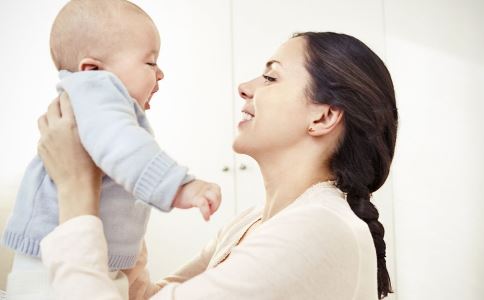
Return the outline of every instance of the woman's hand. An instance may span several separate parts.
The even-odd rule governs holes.
[[[38,125],[41,135],[38,146],[38,153],[42,159],[47,172],[56,185],[58,190],[59,212],[60,224],[77,216],[88,214],[97,215],[99,204],[102,173],[96,166],[81,144],[73,111],[68,98],[67,94],[63,93],[60,97],[56,98],[48,107],[48,112],[40,117],[38,121]]]

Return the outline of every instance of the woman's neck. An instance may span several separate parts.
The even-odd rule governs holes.
[[[292,203],[305,191],[316,183],[325,181],[332,180],[332,176],[328,168],[323,164],[321,160],[313,159],[307,156],[305,157],[297,155],[291,157],[287,155],[284,157],[273,157],[264,161],[258,161],[264,181],[266,193],[266,200],[262,216],[262,222],[266,221]]]

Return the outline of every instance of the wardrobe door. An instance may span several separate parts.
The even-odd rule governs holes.
[[[187,166],[192,174],[200,179],[216,182],[222,187],[223,202],[218,211],[208,223],[204,221],[198,209],[182,210],[175,209],[168,214],[152,210],[146,238],[150,254],[148,265],[154,280],[173,271],[194,256],[216,234],[217,230],[228,222],[234,214],[233,156],[231,146],[233,133],[232,124],[232,96],[230,34],[230,6],[228,1],[221,0],[145,1],[135,2],[148,12],[158,27],[161,38],[161,50],[158,62],[159,67],[163,70],[165,77],[159,84],[159,91],[151,102],[151,108],[148,115],[159,142],[163,149],[181,164]]]

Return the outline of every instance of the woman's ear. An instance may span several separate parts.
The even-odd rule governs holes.
[[[343,118],[343,110],[335,106],[331,106],[326,104],[317,104],[313,111],[311,115],[310,123],[308,127],[308,133],[312,136],[321,136],[329,133],[341,123]]]
[[[102,68],[102,62],[98,60],[91,58],[83,58],[80,62],[78,67],[78,71],[86,71],[101,70]]]

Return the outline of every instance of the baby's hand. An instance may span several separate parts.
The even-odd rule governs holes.
[[[207,182],[200,180],[195,180],[182,186],[179,190],[173,202],[172,206],[181,209],[186,209],[194,207],[198,207],[200,210],[205,220],[208,221],[210,217],[219,207],[221,200],[221,194],[220,187],[216,184]]]

